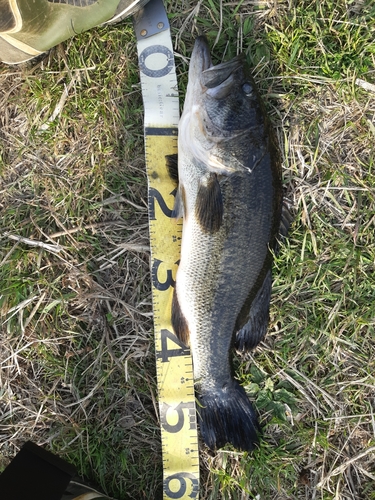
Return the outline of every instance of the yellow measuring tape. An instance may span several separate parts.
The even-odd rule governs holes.
[[[171,178],[167,167],[166,156],[177,154],[177,129],[179,118],[179,103],[173,51],[168,21],[162,0],[151,0],[135,18],[135,27],[145,114],[144,124],[146,160],[148,183],[152,286],[158,387],[163,459],[163,487],[164,499],[198,499],[199,483],[199,457],[192,361],[189,349],[176,338],[171,327],[171,306],[174,281],[180,256],[180,246],[182,230],[181,222],[171,218],[176,190],[176,185]]]

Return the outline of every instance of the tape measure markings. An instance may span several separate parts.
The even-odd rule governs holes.
[[[153,294],[156,357],[164,471],[164,498],[197,498],[199,475],[197,432],[193,374],[190,350],[178,340],[172,331],[170,321],[172,295],[180,252],[180,244],[182,232],[182,224],[171,218],[168,211],[173,207],[175,184],[171,180],[166,166],[165,155],[174,153],[176,146],[176,137],[172,135],[148,135],[146,139],[147,166],[150,197],[150,230],[152,262],[151,267]]]
[[[145,151],[148,182],[149,231],[150,235],[152,288],[154,319],[156,363],[163,459],[163,485],[164,499],[198,499],[199,489],[199,456],[193,372],[190,349],[180,342],[173,332],[171,325],[171,311],[172,295],[180,254],[180,247],[182,232],[182,223],[171,218],[176,192],[176,183],[170,178],[165,157],[177,153],[177,127],[179,119],[179,107],[177,85],[172,45],[169,28],[162,0],[151,0],[136,19],[137,45],[141,78],[141,85],[145,111],[144,115]],[[142,33],[147,32],[151,25],[154,33],[158,26],[163,26],[163,30],[151,36],[142,37]],[[162,9],[165,17],[160,14]]]
[[[164,135],[171,136],[176,136],[176,138],[178,134],[178,130],[177,128],[159,127],[160,128],[152,127],[145,127],[145,135],[149,135],[164,136]],[[176,153],[177,151],[177,144],[176,146]]]

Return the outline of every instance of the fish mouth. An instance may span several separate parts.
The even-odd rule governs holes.
[[[218,99],[225,97],[229,94],[235,81],[236,75],[236,71],[243,66],[244,60],[243,56],[238,56],[231,60],[214,66],[212,62],[208,42],[206,36],[199,36],[196,40],[191,57],[189,71],[189,94],[188,99],[191,103],[199,101],[199,97],[206,93],[213,98]]]
[[[193,51],[191,55],[189,69],[189,77],[187,90],[185,100],[185,107],[188,100],[188,105],[196,103],[205,90],[202,86],[202,82],[201,80],[203,72],[210,68],[212,65],[211,55],[206,36],[199,36],[195,41]]]
[[[212,62],[208,42],[205,36],[199,36],[195,41],[194,47],[191,55],[189,67],[188,82],[184,105],[184,110],[192,111],[196,106],[201,104],[201,99],[206,89],[202,84],[201,80],[203,72],[210,68],[212,66]]]
[[[206,36],[199,36],[195,41],[193,51],[191,56],[189,72],[189,80],[195,81],[195,79],[200,79],[200,75],[206,70],[212,66],[212,62],[208,42]]]
[[[211,97],[215,99],[222,99],[228,96],[236,82],[238,75],[238,70],[242,68],[244,63],[244,57],[241,54],[233,59],[215,66],[212,66],[203,71],[201,78],[201,82],[206,88],[206,93]]]
[[[224,62],[215,66],[211,66],[204,70],[202,74],[202,82],[207,88],[212,89],[222,84],[232,76],[238,69],[242,67],[244,60],[243,56],[240,55],[226,62]]]

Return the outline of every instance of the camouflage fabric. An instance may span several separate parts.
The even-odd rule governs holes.
[[[96,0],[35,0],[31,2],[27,0],[0,0],[0,61],[10,64],[22,63],[39,55],[61,42],[75,35],[98,25],[105,23],[117,22],[131,15],[145,5],[148,0],[105,0],[105,2]]]

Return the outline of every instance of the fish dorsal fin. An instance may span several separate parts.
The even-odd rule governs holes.
[[[279,229],[275,242],[273,249],[276,256],[280,249],[280,245],[287,239],[289,230],[294,218],[291,200],[284,198],[282,202]]]
[[[218,180],[217,174],[211,173],[206,173],[201,179],[198,190],[195,211],[195,215],[200,225],[204,232],[213,233],[217,232],[221,228],[223,221],[223,213],[224,211],[222,194],[220,184]]]
[[[289,230],[294,218],[292,211],[292,204],[290,200],[286,198],[284,198],[282,203],[281,214],[280,226],[279,230],[279,234],[282,238],[286,238],[288,234]]]
[[[251,292],[245,301],[236,322],[235,348],[241,352],[247,351],[255,348],[266,335],[269,321],[269,312],[272,283],[271,268],[267,273],[263,281],[254,298]],[[282,209],[279,233],[279,237],[276,241],[274,250],[276,254],[279,249],[279,241],[286,238],[290,226],[293,220],[293,216],[291,210],[292,206],[290,200],[284,199],[282,205]]]
[[[251,302],[249,307],[246,300],[237,319],[236,327],[240,329],[236,332],[235,342],[235,348],[241,352],[248,351],[256,347],[265,336],[267,331],[269,319],[269,312],[272,282],[271,270],[269,270],[266,275],[262,284],[255,297]]]

